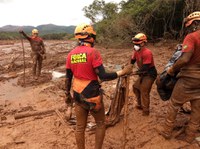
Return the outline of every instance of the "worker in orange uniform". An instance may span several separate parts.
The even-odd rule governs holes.
[[[38,35],[39,33],[37,29],[33,29],[32,32],[32,36],[30,37],[25,34],[23,30],[20,30],[19,33],[23,35],[30,43],[32,51],[31,53],[31,57],[33,62],[32,71],[33,76],[36,80],[41,74],[42,64],[43,59],[47,58],[46,57],[46,51],[43,40]]]
[[[101,149],[103,142],[105,134],[105,112],[104,107],[101,90],[101,87],[98,81],[98,76],[101,80],[106,81],[116,79],[117,77],[132,73],[130,72],[133,70],[131,65],[126,66],[125,68],[119,71],[111,73],[106,73],[103,64],[101,56],[98,50],[94,49],[94,44],[96,36],[96,33],[91,25],[83,23],[77,26],[75,30],[75,38],[78,39],[78,46],[69,53],[67,57],[66,64],[66,99],[68,103],[71,103],[72,97],[70,93],[71,85],[73,90],[73,98],[75,101],[75,107],[76,119],[77,119],[75,136],[78,149],[85,149],[85,130],[89,111],[94,118],[96,123],[95,144],[95,149]]]
[[[133,86],[133,92],[134,92],[137,99],[137,108],[143,110],[143,116],[148,116],[149,114],[150,96],[150,92],[153,84],[155,80],[157,75],[157,71],[154,64],[154,61],[152,53],[149,49],[145,47],[146,41],[147,43],[147,38],[145,34],[141,33],[139,33],[133,37],[132,40],[132,41],[134,45],[134,52],[131,59],[131,64],[133,64],[136,62],[139,69],[139,70],[135,73],[139,75],[139,77],[136,81]]]
[[[185,136],[184,140],[189,143],[193,142],[195,138],[195,134],[199,128],[200,120],[200,11],[190,13],[184,20],[185,31],[188,33],[184,39],[182,47],[182,55],[167,71],[168,75],[174,76],[178,72],[179,72],[177,76],[178,80],[176,83],[171,96],[168,107],[168,111],[166,117],[165,122],[160,132],[160,133],[164,138],[169,139],[172,137],[172,133],[177,113],[181,106],[185,103],[189,101],[191,104],[191,117],[187,127],[185,131]]]

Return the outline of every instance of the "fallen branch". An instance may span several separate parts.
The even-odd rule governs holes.
[[[62,115],[58,109],[56,109],[55,112],[57,114],[60,119],[62,124],[65,125],[66,125],[66,123]]]
[[[44,111],[40,111],[28,112],[18,113],[14,115],[15,120],[16,119],[20,119],[33,116],[43,115],[50,114],[56,111],[54,110],[42,110]]]

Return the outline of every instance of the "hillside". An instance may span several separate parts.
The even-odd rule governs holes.
[[[31,32],[32,29],[37,28],[40,32],[41,35],[47,34],[60,33],[65,33],[72,34],[75,28],[75,26],[60,26],[52,24],[46,24],[44,25],[40,25],[35,27],[33,26],[19,26],[7,25],[0,28],[0,32],[18,32],[18,30],[22,29],[26,32]]]

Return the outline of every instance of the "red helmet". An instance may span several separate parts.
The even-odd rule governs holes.
[[[135,44],[140,44],[144,42],[147,42],[147,36],[143,33],[139,33],[137,34],[132,38],[132,42]]]
[[[187,27],[191,25],[193,21],[198,20],[200,20],[200,11],[195,11],[197,12],[194,12],[190,14],[184,19],[185,27]]]

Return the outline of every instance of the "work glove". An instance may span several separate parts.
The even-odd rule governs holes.
[[[125,65],[123,69],[116,72],[118,77],[131,74],[132,72],[133,66],[134,65],[130,64],[126,66]]]
[[[171,75],[169,76],[174,76],[175,74],[172,66],[167,69],[167,74]]]
[[[70,93],[71,92],[65,92],[66,98],[65,97],[65,102],[67,105],[71,105],[73,103],[73,99]]]

